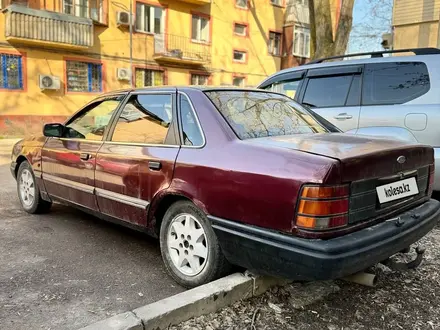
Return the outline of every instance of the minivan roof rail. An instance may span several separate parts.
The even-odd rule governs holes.
[[[323,58],[317,59],[306,63],[306,65],[313,64],[321,63],[328,60],[345,58],[349,57],[364,56],[370,55],[372,59],[373,58],[378,58],[383,57],[384,54],[402,53],[407,52],[411,52],[417,55],[429,55],[440,54],[440,49],[431,47],[432,48],[416,48],[408,49],[388,50],[372,52],[361,53],[357,53],[342,55],[334,56]]]

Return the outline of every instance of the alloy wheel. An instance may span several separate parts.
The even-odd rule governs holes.
[[[33,205],[35,198],[35,183],[32,174],[28,169],[24,169],[21,173],[19,180],[19,188],[21,199],[23,203],[26,207],[30,207]]]
[[[178,214],[171,222],[167,236],[167,247],[172,261],[175,267],[183,274],[189,276],[196,276],[203,270],[206,264],[208,255],[208,245],[206,233],[198,220],[192,214]]]

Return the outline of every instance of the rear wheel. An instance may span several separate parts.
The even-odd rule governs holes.
[[[160,241],[162,257],[168,272],[179,284],[187,288],[195,287],[209,282],[227,274],[231,270],[230,265],[224,257],[212,228],[205,214],[189,201],[180,201],[173,204],[167,211],[161,224],[160,237]]]
[[[41,197],[40,192],[33,173],[32,169],[30,165],[27,161],[23,161],[20,165],[17,175],[17,189],[19,198],[22,206],[25,211],[32,214],[39,213],[43,213],[48,211],[53,203],[45,201]]]

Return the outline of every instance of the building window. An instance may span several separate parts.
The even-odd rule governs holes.
[[[271,0],[271,3],[274,5],[278,6],[282,6],[283,4],[283,0]]]
[[[67,71],[66,75],[67,77],[67,92],[102,92],[102,64],[91,63],[74,61],[66,61],[66,65]]]
[[[233,52],[233,59],[235,62],[239,62],[244,63],[246,62],[246,58],[247,54],[245,51],[241,51],[235,50]]]
[[[295,26],[294,30],[293,51],[293,55],[301,57],[309,58],[310,56],[310,29],[303,27],[299,26]]]
[[[301,5],[308,6],[309,4],[309,0],[295,0],[296,3]]]
[[[245,77],[241,77],[237,76],[235,77],[233,77],[232,84],[235,86],[240,87],[244,87],[245,83]]]
[[[268,49],[269,53],[272,55],[280,56],[281,54],[281,46],[282,34],[277,32],[269,32]]]
[[[104,12],[103,7],[104,3],[102,2],[105,0],[90,0],[90,18],[94,21],[98,22],[103,23],[105,22],[104,17],[103,10]]]
[[[20,55],[0,54],[0,88],[5,89],[15,90],[19,90],[23,89],[23,79],[22,62],[22,58]]]
[[[198,15],[192,15],[192,40],[196,41],[205,42],[209,42],[210,40],[209,35],[210,37],[210,30],[209,32],[210,26],[209,27],[210,19],[206,17],[202,17]]]
[[[63,12],[66,14],[87,18],[89,17],[89,11],[88,0],[63,0]]]
[[[247,36],[248,34],[248,25],[246,24],[234,23],[234,34],[241,36]]]
[[[247,9],[248,7],[247,0],[236,0],[235,2],[237,7]]]
[[[136,31],[148,33],[162,34],[165,30],[165,11],[161,8],[148,5],[138,2],[136,4]]]
[[[164,85],[164,72],[160,70],[152,70],[148,69],[136,68],[135,71],[135,87],[136,87],[159,86]]]
[[[191,74],[191,85],[208,85],[209,77],[209,75],[203,74]]]

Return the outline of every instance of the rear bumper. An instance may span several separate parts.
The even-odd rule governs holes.
[[[398,228],[396,221],[392,219],[356,232],[332,239],[327,240],[307,239],[296,237],[213,217],[209,217],[226,258],[232,263],[249,269],[258,273],[288,278],[294,280],[326,280],[340,278],[363,270],[384,260],[414,243],[431,231],[438,221],[440,216],[440,202],[432,199],[423,204],[399,215],[402,225]]]

